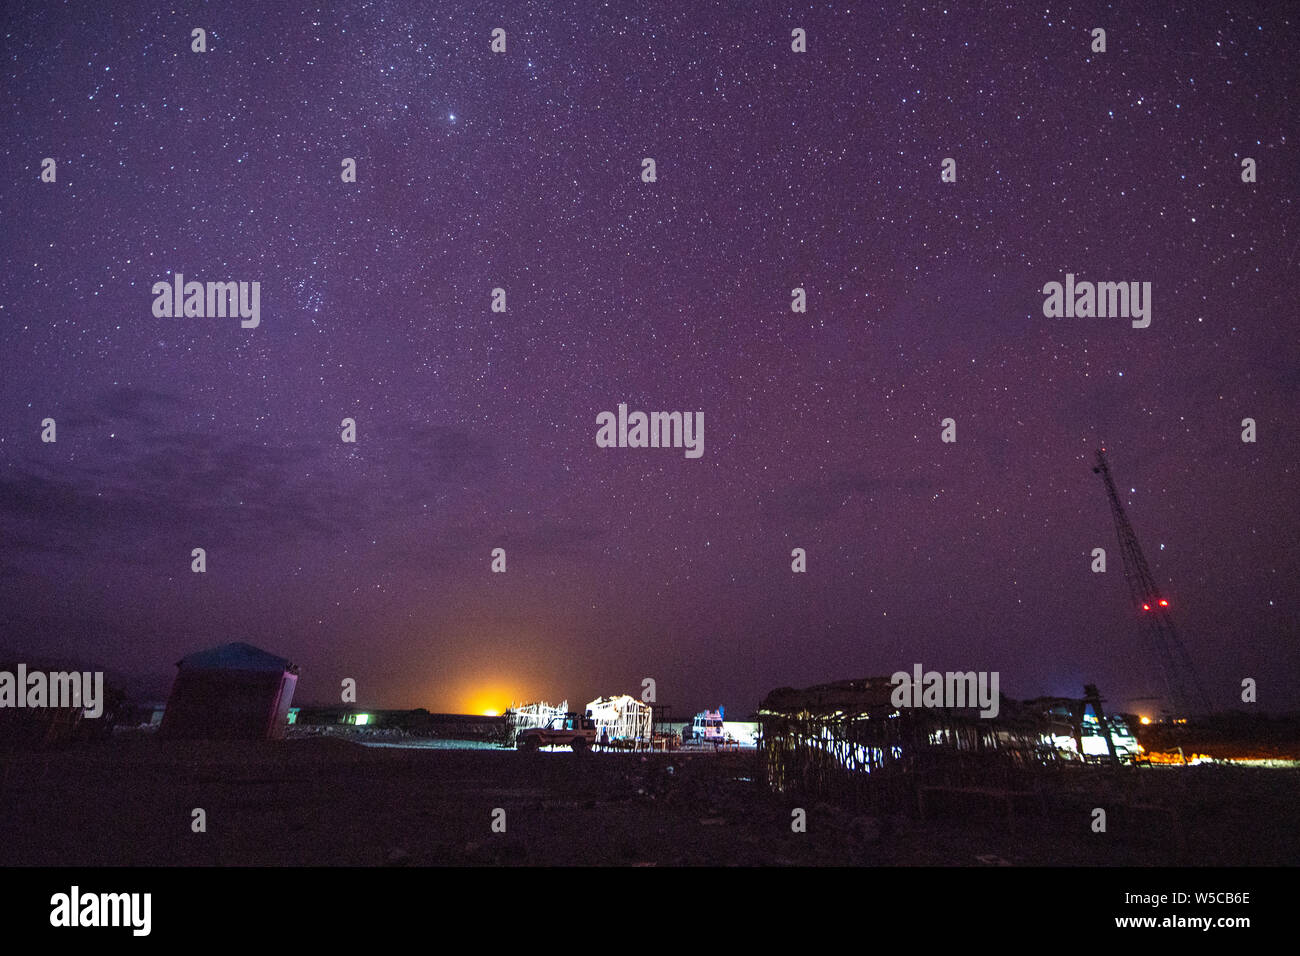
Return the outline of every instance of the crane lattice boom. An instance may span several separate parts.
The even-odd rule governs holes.
[[[1178,715],[1205,714],[1210,712],[1208,700],[1173,623],[1169,602],[1161,593],[1150,570],[1112,478],[1103,449],[1097,451],[1095,472],[1101,475],[1105,484],[1119,541],[1125,577],[1142,634],[1148,647],[1153,649],[1160,665],[1169,707]]]

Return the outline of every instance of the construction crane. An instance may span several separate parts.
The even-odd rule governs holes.
[[[1210,708],[1207,697],[1173,623],[1168,599],[1161,593],[1155,582],[1116,488],[1105,457],[1105,447],[1097,451],[1094,473],[1101,475],[1105,484],[1119,540],[1125,577],[1131,594],[1140,629],[1147,645],[1153,649],[1161,668],[1168,705],[1175,714],[1182,717],[1209,714]]]

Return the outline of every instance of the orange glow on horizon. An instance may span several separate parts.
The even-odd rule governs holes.
[[[486,662],[481,664],[467,663],[442,676],[437,685],[428,688],[429,709],[439,712],[488,717],[500,717],[511,707],[544,698],[549,700],[544,684],[540,690],[532,677],[521,679],[503,670],[499,662]]]
[[[493,717],[499,716],[511,705],[515,698],[515,693],[506,683],[490,683],[469,687],[462,690],[458,697],[457,709],[462,713]]]

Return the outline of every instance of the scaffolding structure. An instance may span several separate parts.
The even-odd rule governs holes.
[[[653,736],[653,711],[650,705],[628,695],[620,695],[612,697],[601,697],[587,704],[587,711],[595,722],[599,741],[607,740],[613,746],[648,746]]]

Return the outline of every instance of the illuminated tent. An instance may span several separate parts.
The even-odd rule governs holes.
[[[178,673],[169,698],[159,733],[166,737],[212,739],[269,739],[283,737],[287,726],[287,716],[298,677],[298,667],[289,661],[244,643],[232,643],[186,656],[178,662]]]
[[[587,709],[595,723],[599,740],[606,736],[611,741],[650,741],[652,734],[652,707],[626,694],[614,697],[602,697],[587,704]]]

